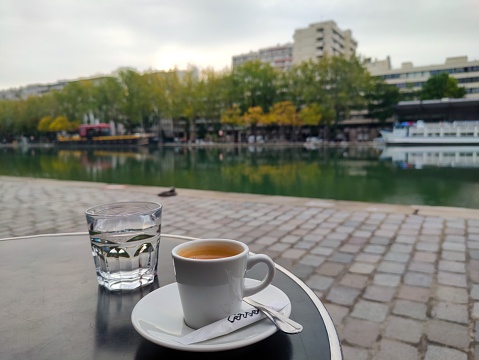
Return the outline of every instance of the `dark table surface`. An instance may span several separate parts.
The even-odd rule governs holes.
[[[304,326],[303,332],[295,335],[286,335],[278,331],[271,336],[257,343],[238,349],[212,353],[199,353],[171,350],[152,343],[140,336],[134,329],[130,319],[133,308],[141,298],[160,287],[175,281],[170,253],[172,247],[185,240],[162,234],[160,249],[159,274],[154,284],[131,292],[109,292],[98,285],[94,268],[88,233],[45,235],[0,240],[0,359],[167,359],[171,358],[246,359],[250,356],[272,359],[342,359],[341,348],[332,320],[321,302],[309,288],[291,273],[279,266],[273,284],[286,293],[292,302],[292,318]],[[252,270],[246,275],[251,278],[261,278],[261,270]]]

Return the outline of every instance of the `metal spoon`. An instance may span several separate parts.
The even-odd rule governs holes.
[[[257,302],[250,298],[246,297],[242,300],[256,308],[266,315],[276,326],[280,330],[286,333],[293,334],[301,332],[303,330],[303,326],[289,318],[278,312],[262,304]]]

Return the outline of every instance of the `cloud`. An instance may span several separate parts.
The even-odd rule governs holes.
[[[72,79],[111,72],[122,66],[132,66],[140,71],[153,68],[169,68],[190,63],[203,67],[211,66],[220,69],[231,65],[231,56],[282,43],[292,42],[295,29],[304,28],[315,22],[333,20],[343,29],[350,29],[358,43],[358,52],[364,56],[383,59],[390,54],[394,66],[406,61],[424,65],[444,62],[445,57],[467,55],[471,59],[479,59],[479,49],[476,45],[479,31],[479,3],[475,0],[442,1],[438,0],[404,0],[395,2],[379,0],[299,0],[295,1],[277,0],[177,0],[173,1],[139,0],[1,0],[0,5],[0,89],[40,82],[49,83],[62,79]]]

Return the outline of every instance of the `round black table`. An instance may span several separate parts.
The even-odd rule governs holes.
[[[313,291],[294,275],[279,265],[273,283],[287,294],[292,304],[292,318],[304,326],[303,333],[289,336],[278,331],[271,336],[257,343],[238,349],[219,352],[201,353],[171,350],[152,343],[140,336],[135,330],[131,322],[131,311],[141,298],[159,287],[175,281],[170,250],[180,242],[194,240],[193,238],[165,234],[161,236],[158,276],[154,284],[134,291],[110,292],[98,285],[94,268],[88,233],[83,233],[45,235],[0,239],[0,359],[168,359],[172,358],[239,359],[257,358],[278,359],[342,359],[341,346],[333,323],[325,308]],[[252,269],[247,276],[253,278],[261,277],[263,271]]]

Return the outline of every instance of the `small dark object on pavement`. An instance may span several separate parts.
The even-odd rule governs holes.
[[[176,191],[174,187],[170,188],[169,190],[159,193],[158,196],[162,197],[175,196],[177,195]]]

